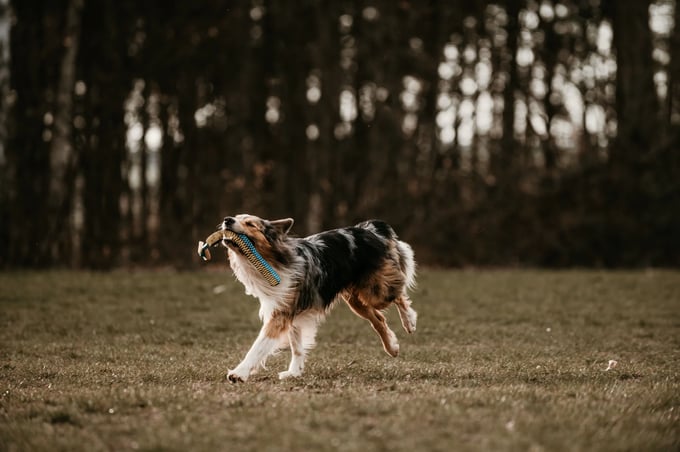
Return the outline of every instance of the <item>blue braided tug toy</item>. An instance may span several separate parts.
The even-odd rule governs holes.
[[[228,230],[221,230],[213,233],[207,238],[205,242],[199,240],[198,247],[198,255],[205,261],[211,260],[211,256],[209,248],[219,243],[223,240],[229,241],[235,244],[248,260],[262,275],[267,280],[271,286],[276,286],[281,282],[281,278],[271,265],[262,257],[248,237],[244,234],[238,233]]]

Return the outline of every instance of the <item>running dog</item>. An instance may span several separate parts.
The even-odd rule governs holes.
[[[259,299],[260,307],[259,314],[263,324],[258,336],[241,363],[227,373],[230,382],[245,382],[260,366],[264,366],[267,357],[279,349],[290,348],[292,357],[288,369],[278,374],[280,379],[301,376],[307,353],[314,346],[317,328],[335,302],[342,298],[356,315],[369,321],[381,339],[385,352],[394,357],[398,356],[399,346],[395,333],[390,329],[382,312],[392,304],[396,305],[404,329],[410,334],[416,330],[417,314],[406,291],[414,287],[416,263],[412,249],[407,243],[400,241],[392,228],[385,222],[376,220],[366,221],[355,226],[326,231],[303,238],[295,238],[288,235],[293,223],[293,218],[270,221],[252,215],[242,214],[234,217],[226,217],[219,227],[225,233],[221,244],[227,247],[230,265],[237,279],[244,285],[246,293]],[[273,284],[248,259],[243,247],[227,237],[247,237],[269,268],[280,278]]]

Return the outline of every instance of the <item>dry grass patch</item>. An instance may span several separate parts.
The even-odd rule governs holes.
[[[210,271],[190,273],[165,271],[97,273],[77,272],[4,273],[0,275],[0,450],[453,450],[678,450],[680,444],[680,273],[672,271],[609,272],[591,271],[462,271],[422,270],[413,300],[420,315],[417,334],[408,337],[401,329],[395,309],[388,317],[402,343],[400,358],[387,357],[371,327],[340,304],[320,330],[318,347],[312,352],[303,378],[281,382],[275,377],[287,364],[287,352],[270,360],[268,369],[245,384],[229,384],[224,375],[241,359],[258,331],[257,305],[227,273]],[[609,359],[618,361],[616,368],[605,372]]]

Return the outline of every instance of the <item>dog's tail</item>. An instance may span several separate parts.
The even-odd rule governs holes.
[[[392,227],[388,224],[380,220],[368,220],[357,225],[357,226],[371,231],[380,237],[394,244],[398,259],[399,266],[404,275],[406,288],[410,289],[415,288],[416,264],[414,253],[410,245],[400,240]]]
[[[399,257],[399,263],[403,273],[404,273],[406,286],[409,290],[415,288],[416,284],[415,278],[416,274],[416,262],[414,257],[414,253],[410,245],[403,241],[397,240],[396,244]]]

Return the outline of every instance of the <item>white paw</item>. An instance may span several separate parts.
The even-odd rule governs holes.
[[[400,348],[398,343],[393,343],[388,346],[390,347],[385,347],[385,351],[391,356],[393,357],[397,357],[399,353]]]
[[[406,331],[410,334],[414,333],[416,331],[417,317],[417,312],[409,307],[407,314],[407,324],[403,325]]]
[[[298,377],[302,375],[302,371],[294,371],[288,370],[279,373],[278,376],[280,380],[285,380],[283,379]]]
[[[388,342],[384,343],[384,349],[387,353],[393,357],[398,356],[399,350],[399,344],[396,335],[390,331],[389,338]]]
[[[246,382],[249,376],[249,372],[245,372],[241,369],[237,368],[229,371],[227,376],[229,381],[233,383],[240,382]]]

